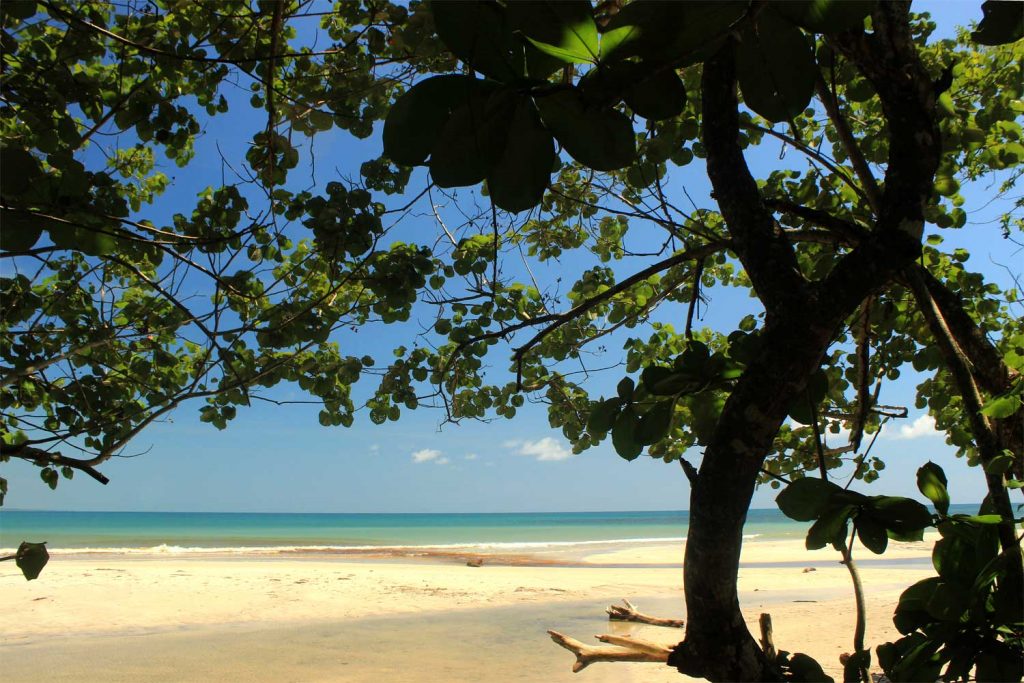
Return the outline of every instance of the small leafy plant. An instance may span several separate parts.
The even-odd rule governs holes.
[[[918,489],[935,505],[934,515],[924,504],[905,497],[867,496],[822,479],[805,478],[792,482],[776,499],[782,512],[796,521],[814,521],[806,536],[806,548],[815,550],[831,543],[841,553],[853,579],[858,608],[854,654],[845,662],[844,681],[866,680],[871,658],[863,643],[864,625],[863,595],[852,557],[853,539],[858,539],[874,554],[884,553],[890,539],[905,541],[922,540],[924,529],[934,525],[942,536],[933,549],[932,561],[938,575],[913,584],[901,595],[893,620],[902,637],[894,643],[884,643],[876,649],[879,664],[891,682],[972,680],[997,681],[1019,681],[1024,673],[1024,596],[1022,592],[1020,547],[1001,551],[996,525],[1021,521],[1002,519],[986,499],[977,515],[949,514],[950,501],[945,474],[939,466],[929,461],[917,471]],[[788,672],[790,680],[831,680],[808,668]]]

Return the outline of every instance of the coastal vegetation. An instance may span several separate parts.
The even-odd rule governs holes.
[[[713,680],[813,680],[821,673],[808,659],[760,647],[742,619],[736,585],[743,526],[756,485],[779,487],[783,512],[811,523],[807,547],[835,546],[853,573],[853,540],[876,552],[937,524],[936,577],[907,589],[896,617],[903,639],[879,648],[876,660],[893,680],[1019,679],[1022,646],[1020,531],[1009,493],[1024,479],[1024,332],[1016,289],[1005,289],[967,267],[968,251],[943,245],[974,225],[963,206],[966,187],[985,187],[1009,245],[1020,238],[1021,109],[1024,18],[1016,2],[984,2],[976,29],[936,41],[932,21],[905,2],[445,2],[119,2],[40,0],[2,3],[0,360],[1,458],[33,462],[50,488],[79,472],[105,483],[102,466],[185,402],[198,404],[202,420],[220,429],[252,401],[284,401],[274,387],[294,384],[321,403],[320,424],[348,427],[361,411],[377,424],[432,406],[450,421],[514,415],[527,399],[546,404],[550,423],[580,452],[609,439],[619,456],[662,458],[690,481],[685,638],[664,658],[683,673]],[[986,482],[988,494],[977,516],[949,515],[945,474],[922,462],[918,489],[932,504],[854,492],[850,482],[871,483],[885,464],[870,448],[882,424],[907,413],[880,401],[883,388],[913,368],[917,402]],[[750,309],[722,328],[699,325],[707,294],[738,287],[751,293]],[[377,357],[347,354],[346,335],[384,325],[408,331],[408,342]],[[364,158],[338,160],[348,170],[323,183],[321,139],[371,139]],[[872,654],[857,636],[846,677],[865,681]],[[210,183],[184,204],[176,188],[194,179],[183,170],[169,178],[162,158]],[[711,190],[698,197],[679,179],[696,165],[704,166]],[[603,367],[618,382],[614,396],[597,396],[586,380]],[[846,486],[830,481],[845,466]],[[599,347],[621,341],[621,354]]]

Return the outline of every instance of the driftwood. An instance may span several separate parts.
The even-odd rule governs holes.
[[[759,622],[761,638],[761,646],[768,660],[774,662],[777,657],[777,652],[773,638],[773,628],[770,614],[766,613],[762,613],[759,618]]]
[[[628,621],[658,626],[673,628],[682,628],[684,625],[684,621],[680,619],[673,619],[649,616],[639,612],[635,606],[627,600],[623,598],[623,606],[615,605],[609,606],[606,611],[610,620],[617,621]]]
[[[553,630],[547,632],[554,642],[576,655],[576,661],[573,666],[573,672],[578,672],[595,662],[645,662],[666,663],[672,647],[627,636],[609,635],[609,634],[594,636],[600,641],[609,646],[591,646]]]
[[[606,634],[594,636],[597,640],[608,645],[600,646],[589,645],[553,630],[547,631],[554,642],[576,655],[576,661],[573,666],[573,672],[578,672],[595,662],[643,662],[666,663],[673,646],[647,641],[627,635],[616,635]],[[623,605],[610,605],[606,611],[611,621],[626,621],[672,628],[681,628],[684,624],[683,620],[654,617],[640,613],[634,605],[624,598]]]

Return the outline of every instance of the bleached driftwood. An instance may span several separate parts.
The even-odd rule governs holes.
[[[573,672],[578,672],[594,662],[645,662],[666,663],[672,650],[671,647],[627,636],[609,635],[608,634],[595,636],[600,641],[610,646],[591,646],[553,630],[547,632],[554,642],[576,655],[576,661],[573,666]]]
[[[777,657],[777,651],[774,643],[773,634],[773,628],[770,614],[766,613],[761,613],[759,619],[759,624],[761,636],[761,645],[764,652],[769,661],[774,661]]]
[[[658,626],[674,628],[682,628],[684,625],[684,621],[680,619],[673,619],[649,616],[639,612],[635,606],[626,599],[623,599],[623,606],[615,605],[609,606],[606,611],[611,620],[620,621],[628,621]]]

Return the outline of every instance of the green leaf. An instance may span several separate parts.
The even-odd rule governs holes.
[[[725,402],[725,397],[717,392],[702,392],[687,398],[686,403],[690,410],[692,419],[689,425],[690,430],[702,445],[707,445],[713,437],[723,410]]]
[[[569,63],[593,63],[597,61],[599,48],[597,27],[593,17],[592,4],[587,0],[512,0],[507,5],[508,17],[513,28],[520,31],[539,50]]]
[[[617,384],[617,393],[621,400],[627,402],[632,401],[635,386],[633,381],[630,377],[625,377]]]
[[[22,542],[19,546],[15,559],[16,564],[21,570],[26,580],[32,580],[36,579],[49,560],[49,556],[45,546],[46,542],[38,543]]]
[[[794,420],[802,424],[812,424],[814,413],[812,406],[816,407],[821,404],[828,392],[828,378],[823,370],[819,368],[809,379],[804,391],[795,398],[789,410],[789,416]]]
[[[1011,470],[1014,464],[1014,458],[1012,454],[1003,453],[992,458],[985,466],[985,470],[987,474],[1001,475]]]
[[[930,511],[922,504],[910,498],[885,496],[873,496],[868,501],[867,506],[875,517],[888,529],[900,534],[911,533],[932,525],[933,521]]]
[[[1014,42],[1024,37],[1024,10],[1018,0],[986,0],[981,6],[983,17],[976,30],[971,34],[972,40],[980,44],[994,46]]]
[[[480,81],[469,76],[455,75],[444,75],[430,78],[417,84],[397,99],[387,116],[383,130],[384,153],[396,163],[409,166],[423,164],[439,139],[441,132],[449,118],[453,109],[463,104]]]
[[[648,366],[641,375],[641,380],[648,392],[657,396],[672,396],[677,394],[694,392],[703,387],[705,383],[701,378],[695,378],[689,371],[678,371],[662,366]]]
[[[930,461],[917,470],[917,485],[919,490],[933,503],[940,514],[944,515],[948,514],[950,500],[947,489],[947,480],[941,467]]]
[[[1009,393],[995,397],[986,402],[980,412],[985,416],[997,419],[1007,418],[1013,415],[1021,408],[1022,404],[1020,396],[1014,393]]]
[[[612,440],[614,448],[619,456],[628,461],[635,460],[643,450],[643,446],[635,439],[635,432],[637,425],[637,420],[632,407],[628,407],[618,415],[612,430]]]
[[[551,169],[556,159],[555,145],[551,135],[542,125],[538,114],[532,102],[527,98],[519,98],[506,138],[505,149],[487,176],[489,192],[496,205],[510,212],[517,212],[529,209],[539,204],[550,181]]]
[[[949,582],[941,581],[935,588],[925,608],[929,615],[941,621],[950,621],[957,622],[969,606],[969,599],[966,591]]]
[[[39,161],[31,154],[27,150],[15,147],[5,146],[0,149],[0,195],[10,200],[15,198],[29,190],[33,184],[42,176]]]
[[[789,518],[799,521],[809,521],[817,519],[824,510],[833,494],[843,489],[830,481],[812,477],[805,477],[792,482],[778,495],[776,502],[781,511]]]
[[[844,543],[848,525],[848,521],[856,509],[853,505],[834,505],[826,508],[809,530],[804,544],[808,550],[819,549],[831,543],[838,551]]]
[[[2,229],[0,229],[0,250],[11,252],[23,252],[29,250],[36,244],[42,233],[42,220],[21,212],[10,211],[5,209],[0,212],[0,221],[2,221]]]
[[[491,78],[505,82],[517,79],[523,71],[515,63],[522,60],[521,50],[505,20],[505,13],[498,3],[486,0],[432,0],[430,5],[437,34],[452,53],[475,70]],[[515,53],[520,50],[518,60]]]
[[[526,69],[527,75],[530,79],[542,80],[546,80],[553,74],[561,70],[566,66],[564,61],[543,52],[530,43],[524,44]]]
[[[588,105],[582,98],[580,92],[576,88],[538,97],[536,101],[544,123],[569,154],[582,164],[598,171],[609,171],[630,166],[636,154],[635,141],[632,124],[626,114],[611,108]]]
[[[788,121],[801,113],[809,105],[818,71],[812,48],[804,34],[792,24],[782,18],[769,7],[760,13],[754,23],[742,32],[742,40],[737,51],[737,75],[745,104],[758,114],[771,122]]]
[[[865,19],[878,3],[874,0],[777,0],[771,4],[774,9],[791,21],[808,30],[818,33],[833,33],[862,27]]]
[[[503,89],[491,95],[485,88],[477,88],[462,105],[453,110],[442,130],[432,151],[429,163],[431,178],[441,188],[473,185],[483,180],[491,168],[500,158],[508,143],[508,136],[513,110],[507,106],[514,96],[509,90]]]
[[[711,0],[683,2],[665,2],[658,0],[637,0],[626,5],[610,19],[602,34],[601,59],[605,62],[617,61],[638,56],[651,63],[673,62],[681,67],[699,61],[723,39],[746,14],[748,7],[746,2]]]
[[[932,552],[932,562],[937,572],[945,581],[957,584],[965,588],[971,588],[976,580],[985,562],[978,562],[986,558],[979,558],[975,548],[977,543],[976,535],[971,537],[953,536],[943,538],[936,542]]]
[[[587,424],[588,431],[592,433],[605,433],[611,429],[622,407],[623,403],[621,398],[615,397],[597,403],[592,409]]]
[[[854,525],[857,531],[857,536],[866,547],[875,554],[882,554],[886,549],[888,542],[887,530],[884,525],[869,514],[859,514],[854,519]]]
[[[1002,522],[1002,517],[997,514],[984,514],[980,515],[955,515],[954,518],[959,521],[975,524],[988,525],[994,525]]]
[[[645,445],[657,443],[666,437],[671,426],[675,403],[673,399],[667,399],[659,402],[645,414],[641,416],[635,432],[635,437],[638,443]]]
[[[626,103],[633,112],[649,120],[662,120],[678,116],[686,107],[687,97],[685,86],[674,70],[660,70],[639,81],[624,91],[623,96]]]
[[[942,579],[938,577],[930,577],[914,584],[903,591],[898,602],[894,619],[894,623],[900,633],[906,634],[915,630],[923,623],[928,622],[928,616],[925,610],[927,605]]]

